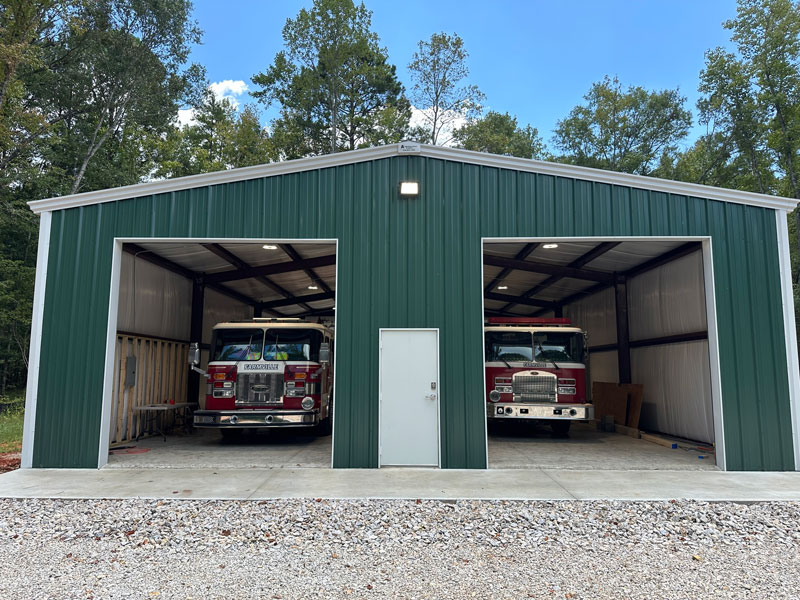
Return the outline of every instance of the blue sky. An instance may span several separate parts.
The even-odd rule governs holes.
[[[640,85],[650,90],[679,87],[694,115],[699,71],[703,67],[705,51],[719,45],[729,45],[729,31],[723,29],[722,22],[735,16],[736,0],[535,0],[523,1],[423,0],[385,1],[371,0],[364,2],[373,13],[373,25],[407,89],[411,84],[407,68],[418,41],[438,31],[457,32],[464,40],[469,54],[470,82],[478,85],[487,97],[486,107],[517,116],[521,125],[533,124],[548,143],[557,120],[582,100],[589,87],[605,75],[618,76],[623,85]],[[206,66],[210,82],[242,81],[253,90],[252,75],[267,68],[282,45],[281,30],[287,18],[293,18],[302,7],[311,7],[311,0],[195,0],[194,15],[204,33],[204,43],[194,49],[191,59]],[[277,113],[274,107],[263,112],[265,122]],[[240,102],[252,102],[245,91],[237,97]],[[243,84],[219,87],[242,91]]]

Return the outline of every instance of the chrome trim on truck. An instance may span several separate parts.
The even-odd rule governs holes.
[[[515,403],[501,403],[487,404],[487,417],[491,419],[538,419],[561,420],[590,420],[594,418],[594,408],[592,404],[550,403]]]
[[[287,410],[234,410],[230,411],[194,411],[193,425],[197,428],[260,428],[283,427],[311,427],[319,424],[319,411]]]

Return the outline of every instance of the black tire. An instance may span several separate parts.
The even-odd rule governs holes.
[[[315,434],[320,437],[329,436],[332,434],[332,419],[329,417],[320,422],[315,428]]]
[[[318,436],[330,436],[332,433],[332,426],[333,404],[333,400],[331,397],[330,403],[329,410],[327,418],[321,421],[315,428],[315,434]]]
[[[569,432],[571,424],[571,421],[567,420],[553,420],[551,423],[551,427],[553,434],[557,437],[568,437]]]
[[[224,428],[219,430],[221,434],[223,442],[233,442],[241,439],[244,430],[236,428]]]

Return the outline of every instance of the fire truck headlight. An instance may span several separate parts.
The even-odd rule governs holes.
[[[501,393],[496,390],[492,390],[489,395],[489,397],[490,401],[494,402],[498,402],[501,398]]]
[[[309,410],[313,408],[314,404],[314,400],[310,396],[306,396],[301,402],[301,407],[305,410]]]
[[[574,387],[558,387],[558,394],[571,395],[575,395],[576,393],[576,388]]]

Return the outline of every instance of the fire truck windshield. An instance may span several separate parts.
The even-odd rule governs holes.
[[[534,337],[535,361],[561,361],[582,363],[584,359],[584,339],[582,333],[568,332],[535,332]]]
[[[212,361],[260,360],[262,351],[264,330],[260,329],[216,329],[212,341]]]
[[[268,329],[266,335],[266,340],[264,360],[286,360],[295,361],[302,360],[319,362],[319,349],[322,342],[322,332],[314,329]]]
[[[532,361],[532,341],[530,332],[516,331],[505,332],[501,331],[488,331],[485,333],[486,353],[486,358],[487,362],[502,361],[508,362],[515,361]]]

